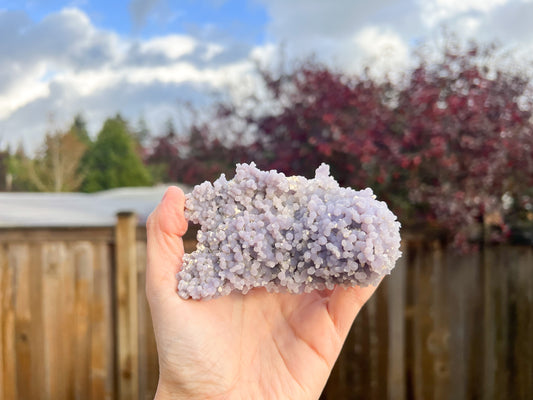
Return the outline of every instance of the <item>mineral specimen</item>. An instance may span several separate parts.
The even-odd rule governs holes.
[[[252,164],[237,164],[235,177],[228,181],[223,175],[213,183],[205,182],[197,186],[186,196],[185,215],[188,220],[199,225],[197,249],[193,253],[184,255],[181,271],[177,274],[179,295],[183,298],[206,299],[226,295],[235,290],[245,293],[255,287],[264,287],[271,292],[287,291],[293,293],[309,292],[314,289],[332,289],[336,285],[350,286],[376,284],[382,275],[390,273],[400,255],[400,224],[384,202],[377,201],[370,188],[359,191],[341,187],[329,174],[329,166],[322,164],[316,171],[314,180],[298,176],[287,177],[276,171],[261,171]]]

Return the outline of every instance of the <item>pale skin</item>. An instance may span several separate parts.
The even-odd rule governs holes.
[[[208,301],[184,300],[177,295],[175,274],[179,269],[184,251],[182,237],[188,228],[184,215],[184,194],[178,187],[171,187],[147,221],[148,243],[148,258],[146,278],[146,291],[151,310],[159,359],[160,373],[156,400],[180,399],[318,399],[324,387],[354,319],[365,303],[375,291],[375,287],[336,288],[332,290],[297,295],[268,293],[263,289],[256,289],[245,295],[236,293]]]

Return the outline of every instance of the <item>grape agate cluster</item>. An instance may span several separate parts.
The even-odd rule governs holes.
[[[226,295],[233,291],[247,292],[255,287],[264,287],[271,292],[285,291],[292,293],[310,292],[315,289],[332,289],[336,285],[350,286],[376,284],[382,275],[390,273],[400,255],[400,224],[384,202],[377,201],[370,188],[359,191],[341,187],[329,174],[329,166],[322,164],[316,171],[314,180],[298,176],[287,177],[276,171],[261,171],[252,164],[237,164],[235,177],[228,181],[223,175],[213,183],[205,182],[197,186],[186,196],[185,215],[189,221],[200,225],[197,248],[193,253],[184,255],[182,268],[178,275],[178,293],[182,298],[205,299]]]

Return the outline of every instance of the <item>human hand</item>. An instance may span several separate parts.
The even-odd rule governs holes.
[[[184,194],[179,188],[171,187],[167,191],[162,201],[149,217],[147,224],[148,235],[146,289],[151,311],[159,358],[160,373],[156,399],[317,399],[321,393],[356,315],[375,290],[375,287],[336,288],[332,290],[318,291],[299,295],[268,293],[264,288],[257,288],[244,295],[237,293],[207,301],[184,300],[177,295],[177,284],[175,276],[179,269],[184,251],[182,237],[188,228],[184,215]]]

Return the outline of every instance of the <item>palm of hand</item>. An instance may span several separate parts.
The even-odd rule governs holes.
[[[319,396],[355,316],[375,288],[352,288],[347,290],[340,288],[333,290],[299,295],[267,293],[264,289],[256,289],[246,295],[234,294],[208,301],[183,301],[176,293],[175,273],[183,252],[182,236],[187,226],[183,216],[183,193],[176,189],[170,189],[162,202],[151,216],[148,225],[147,295],[151,306],[160,364],[160,380],[158,391],[159,397],[180,395],[187,399],[200,398],[269,398],[313,399]]]

